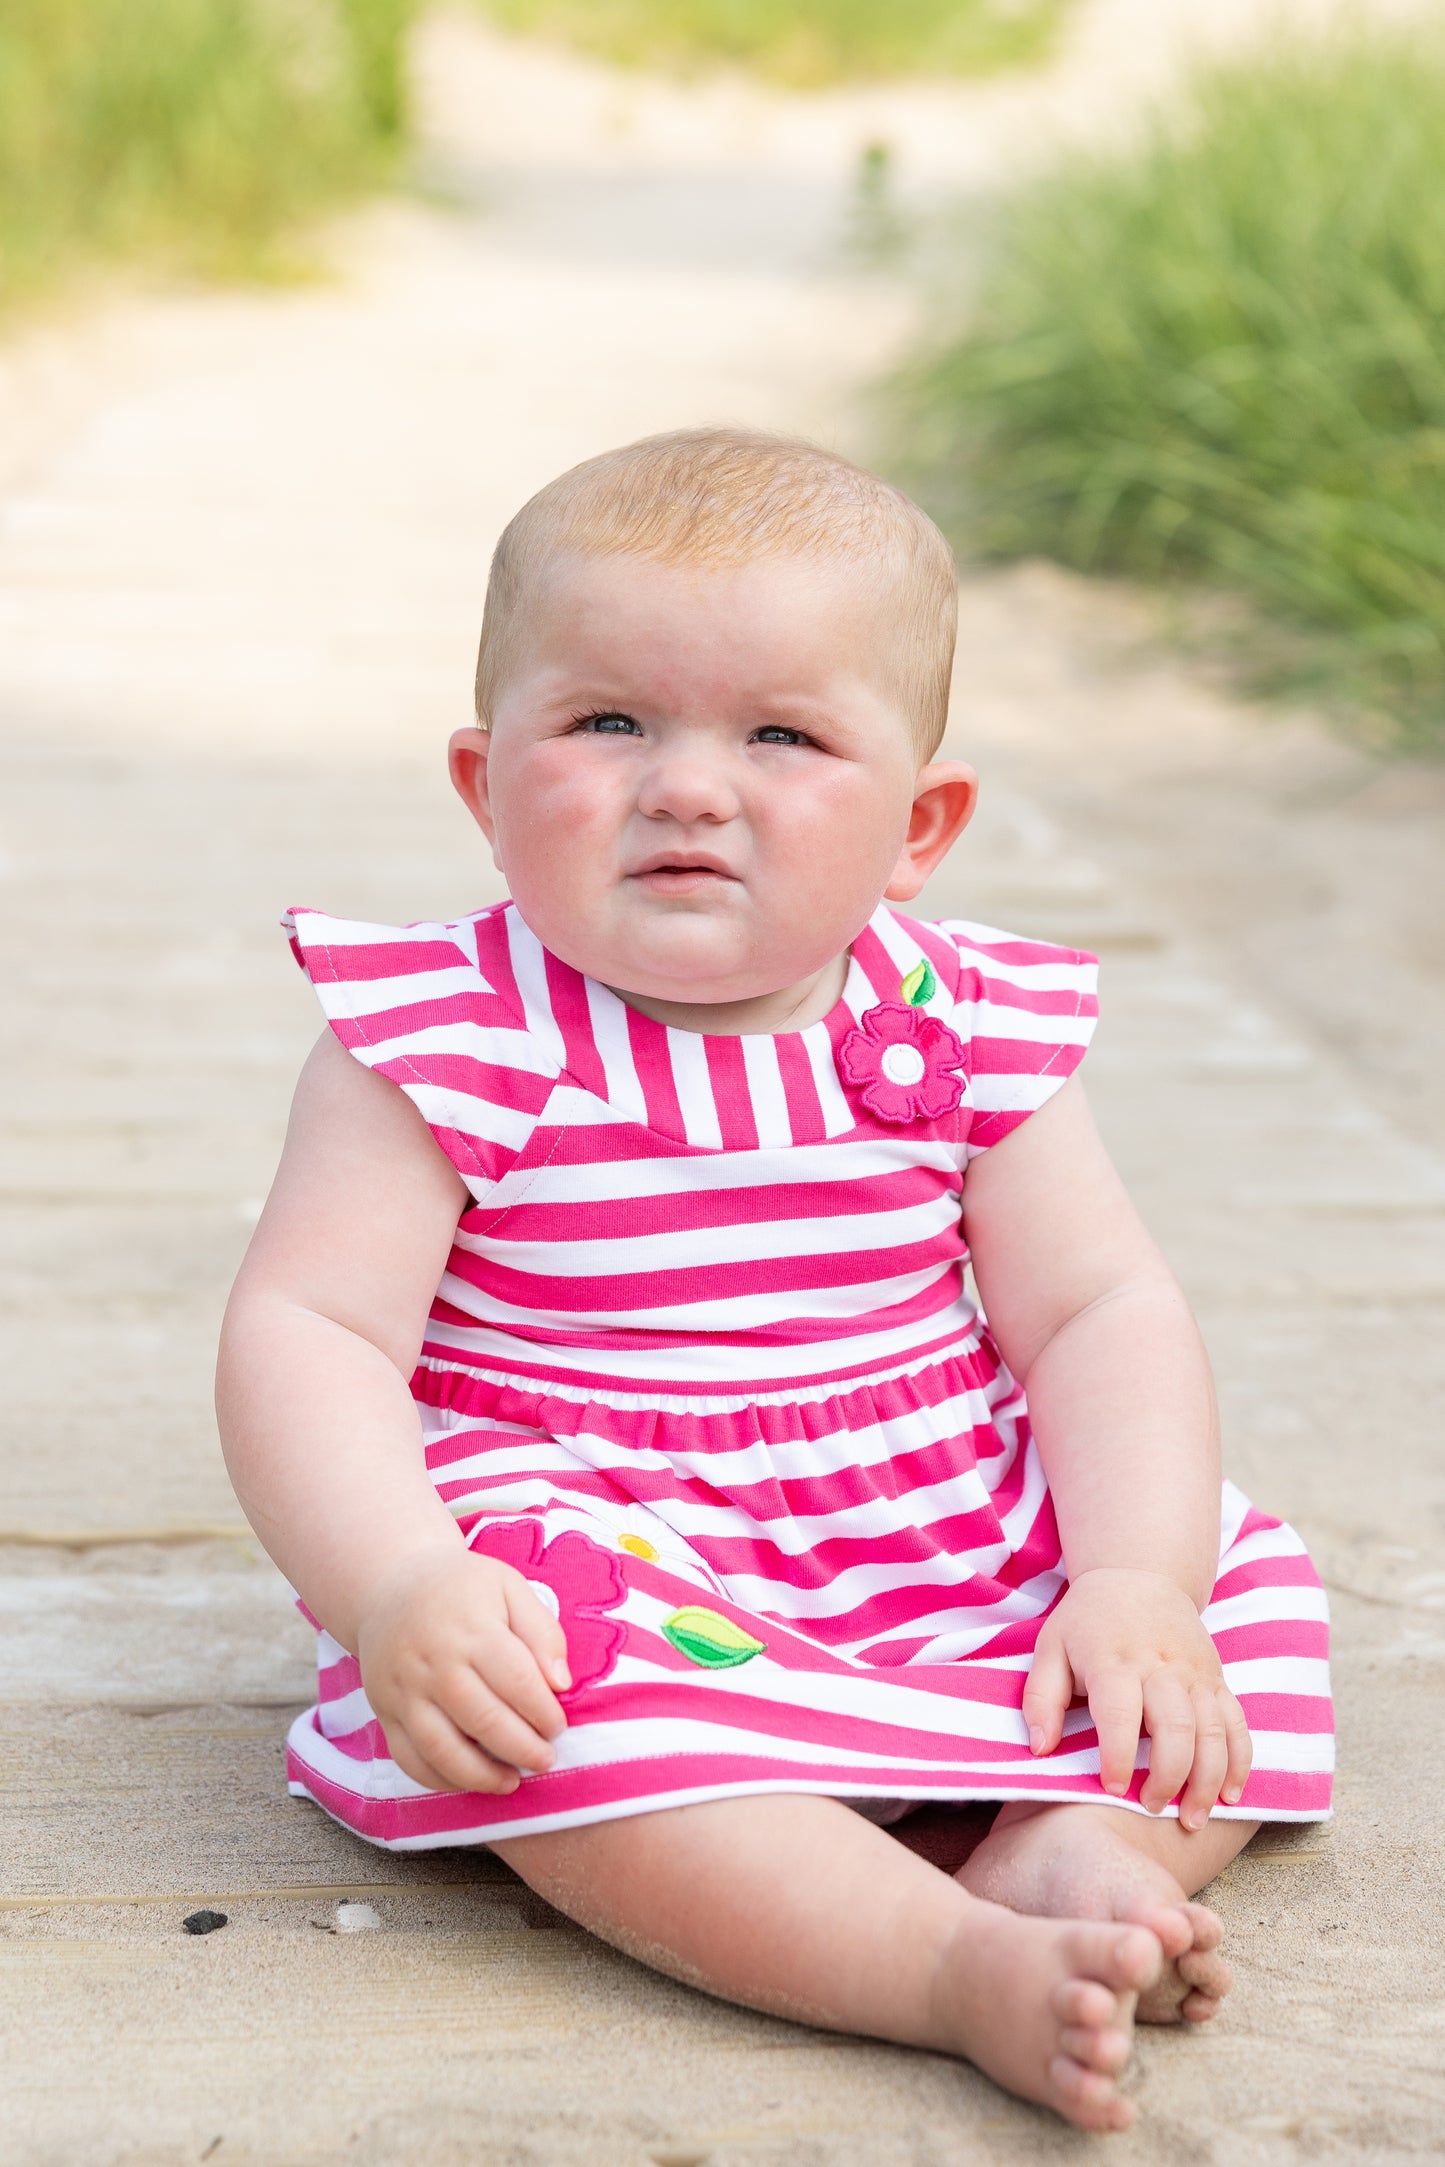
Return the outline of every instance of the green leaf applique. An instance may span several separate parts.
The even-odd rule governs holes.
[[[901,992],[904,1000],[908,1005],[922,1007],[932,999],[937,990],[937,980],[928,959],[923,959],[902,979]]]
[[[672,1613],[663,1623],[662,1632],[671,1645],[688,1660],[702,1667],[720,1669],[745,1663],[763,1651],[766,1645],[714,1610],[699,1605],[687,1605]]]

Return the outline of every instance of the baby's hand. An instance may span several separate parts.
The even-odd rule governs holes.
[[[1149,1769],[1140,1803],[1158,1814],[1181,1790],[1180,1819],[1185,1829],[1201,1829],[1222,1792],[1225,1804],[1238,1803],[1253,1755],[1247,1723],[1237,1700],[1224,1684],[1219,1657],[1192,1601],[1180,1586],[1165,1575],[1122,1569],[1094,1569],[1078,1576],[1042,1627],[1022,1704],[1034,1754],[1049,1754],[1060,1742],[1065,1711],[1075,1693],[1086,1696],[1099,1739],[1101,1776],[1106,1792],[1122,1796],[1128,1791],[1142,1725],[1150,1737]]]
[[[563,1631],[512,1567],[449,1544],[410,1555],[375,1591],[358,1626],[357,1649],[366,1695],[381,1722],[391,1756],[407,1775],[431,1789],[509,1793],[518,1787],[520,1769],[539,1772],[551,1767],[555,1757],[550,1741],[565,1728],[566,1718],[553,1693],[570,1685]]]

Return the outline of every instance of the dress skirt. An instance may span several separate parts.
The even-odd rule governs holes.
[[[1052,1755],[1032,1757],[1020,1705],[1039,1627],[1065,1586],[1054,1514],[1019,1392],[978,1334],[962,1351],[803,1394],[641,1396],[568,1378],[538,1382],[434,1370],[419,1379],[429,1472],[473,1550],[515,1566],[564,1627],[573,1682],[555,1766],[505,1796],[424,1790],[393,1762],[351,1656],[320,1632],[318,1704],[297,1719],[289,1735],[288,1783],[362,1838],[395,1850],[478,1843],[751,1792],[806,1792],[863,1801],[1067,1800],[1137,1806],[1149,1752],[1143,1739],[1128,1799],[1101,1790],[1096,1734],[1086,1705],[1074,1705]],[[1332,1739],[1326,1598],[1299,1537],[1224,1484],[1218,1578],[1203,1619],[1253,1734],[1254,1765],[1242,1798],[1222,1818],[1309,1821],[1329,1814]]]

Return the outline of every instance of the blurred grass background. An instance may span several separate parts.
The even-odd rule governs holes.
[[[805,88],[870,76],[975,73],[1044,58],[1067,0],[476,0],[485,13],[505,29],[562,40],[610,61],[686,72],[720,64],[741,66],[786,87]]]
[[[281,236],[298,216],[352,195],[386,175],[404,139],[407,117],[403,45],[413,0],[0,0],[0,312],[86,259],[156,257],[210,273],[264,273],[286,268]]]
[[[1074,158],[959,232],[927,310],[935,330],[925,352],[890,388],[894,465],[972,556],[1050,555],[1076,567],[1240,597],[1240,646],[1257,678],[1350,706],[1382,738],[1445,749],[1445,30],[1355,30],[1332,40],[1267,50],[1201,80],[1187,108],[1116,156]],[[0,0],[0,314],[90,260],[152,260],[212,274],[276,275],[294,268],[296,222],[394,175],[408,140],[405,40],[421,0]],[[978,71],[1046,56],[1069,0],[542,0],[472,0],[503,28],[546,34],[614,60],[687,69],[728,62],[792,86],[871,76]]]
[[[1376,736],[1445,750],[1445,35],[1356,30],[1324,45],[1280,48],[1204,78],[1185,118],[1158,127],[1143,148],[1107,160],[1075,158],[1005,206],[985,270],[939,304],[955,324],[896,385],[898,465],[970,555],[1046,554],[1079,568],[1157,581],[1190,578],[1247,599],[1242,652],[1256,681],[1346,703]]]

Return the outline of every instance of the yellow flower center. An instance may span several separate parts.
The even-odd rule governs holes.
[[[619,1548],[647,1562],[657,1562],[659,1555],[657,1548],[646,1538],[632,1533],[625,1533],[619,1539]]]

